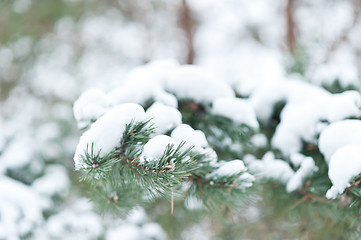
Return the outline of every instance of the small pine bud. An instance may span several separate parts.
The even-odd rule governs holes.
[[[167,163],[165,166],[166,169],[174,169],[175,164],[171,162],[172,163]]]
[[[115,196],[111,198],[111,201],[115,203],[117,203],[119,199],[119,198],[116,194]]]
[[[346,207],[350,205],[352,203],[353,197],[348,195],[345,193],[346,194],[342,194],[340,198],[339,204],[339,208],[341,208],[341,209]]]

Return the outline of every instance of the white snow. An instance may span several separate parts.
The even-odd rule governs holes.
[[[254,181],[256,180],[254,179],[256,179],[254,175],[253,175],[248,172],[244,172],[239,176],[238,181],[242,183],[237,186],[238,189],[242,189],[243,191],[247,188],[252,186]]]
[[[177,147],[177,143],[175,139],[166,135],[157,135],[149,140],[144,146],[144,149],[142,153],[141,160],[142,161],[155,161],[160,159],[163,155],[168,145],[169,146]]]
[[[149,221],[147,214],[143,208],[139,206],[135,207],[134,207],[128,214],[125,220],[126,222],[134,224],[143,224],[148,221]]]
[[[142,83],[146,81],[149,81],[156,85],[164,81],[168,78],[170,72],[179,67],[179,64],[177,60],[173,59],[156,59],[142,66],[139,66],[132,69],[128,74],[125,81],[130,84],[135,83],[137,84]]]
[[[104,96],[104,93],[92,94],[91,90],[89,94],[84,93],[74,106],[74,111],[76,118],[81,124],[83,120],[89,122],[91,118],[95,119],[111,106],[130,102],[145,105],[150,101],[154,101],[172,107],[177,108],[179,99],[184,99],[204,104],[210,104],[214,99],[222,97],[234,97],[235,93],[229,85],[223,81],[215,78],[205,70],[198,66],[192,65],[179,65],[175,60],[167,59],[165,60],[158,60],[152,61],[146,65],[135,68],[129,73],[121,86],[114,89]],[[238,116],[237,120],[242,123],[245,121],[251,125],[257,124],[252,118],[252,111],[251,107],[241,103],[237,105],[241,110],[246,111],[245,116]]]
[[[98,89],[89,89],[83,93],[74,104],[73,108],[74,116],[78,123],[78,128],[83,128],[89,125],[93,121],[94,121],[104,114],[109,104],[108,103],[105,93]]]
[[[337,80],[343,89],[351,86],[359,86],[359,73],[357,67],[357,60],[354,51],[351,47],[344,44],[340,44],[339,48],[333,53],[332,58],[328,62],[317,65],[313,68],[311,68],[308,74],[314,83],[321,85],[332,86]]]
[[[299,167],[302,163],[307,157],[304,155],[298,152],[294,152],[296,153],[291,154],[290,159],[291,163],[296,167]]]
[[[163,134],[174,128],[182,123],[182,118],[181,114],[178,110],[178,109],[164,105],[165,104],[158,102],[156,102],[152,104],[152,105],[148,110],[147,108],[146,114],[147,118],[152,118],[152,119],[151,123],[154,124],[155,130],[155,134]]]
[[[137,103],[143,105],[148,101],[154,99],[154,95],[155,96],[162,93],[162,89],[154,82],[150,80],[146,80],[142,81],[138,80],[139,81],[135,81],[128,83],[126,82],[123,86],[115,89],[108,93],[108,98],[112,105],[116,105],[130,102]]]
[[[33,182],[31,186],[33,190],[37,192],[46,196],[52,196],[56,195],[65,196],[67,193],[69,189],[70,185],[70,181],[65,168],[63,166],[59,165],[52,165],[48,167],[47,166],[45,173],[45,175],[37,179]]]
[[[179,99],[183,99],[192,100],[196,102],[203,103],[211,103],[215,99],[221,97],[233,97],[235,94],[231,87],[223,81],[216,79],[210,74],[205,70],[200,67],[193,65],[183,65],[173,70],[170,74],[169,78],[165,83],[165,89],[170,92],[174,93]]]
[[[361,120],[341,120],[343,121],[338,121],[331,124],[321,132],[319,139],[318,144],[320,151],[324,156],[327,163],[329,163],[331,157],[336,151],[342,147],[349,145],[361,145]]]
[[[44,198],[22,183],[7,177],[0,175],[0,225],[0,239],[18,239],[18,236],[23,236],[29,233],[43,222],[43,211],[50,206],[49,199]]]
[[[284,100],[287,104],[281,115],[281,122],[269,147],[263,135],[257,134],[251,140],[257,147],[279,148],[286,159],[265,158],[253,161],[250,166],[259,167],[263,175],[287,183],[287,190],[297,189],[314,169],[310,159],[300,153],[303,142],[317,144],[326,161],[330,163],[330,179],[339,171],[342,175],[328,192],[328,196],[336,197],[347,182],[346,175],[358,169],[358,161],[349,161],[355,156],[345,157],[339,167],[332,167],[333,157],[345,147],[360,146],[361,133],[360,120],[342,120],[354,116],[360,116],[360,92],[350,91],[340,94],[332,94],[310,83],[330,86],[338,80],[342,88],[351,85],[360,87],[360,64],[361,21],[353,23],[355,15],[353,1],[303,1],[297,4],[294,15],[299,35],[297,40],[303,50],[299,58],[305,67],[305,79],[293,80],[285,76],[287,67],[291,62],[284,45],[285,27],[285,17],[280,12],[285,6],[284,1],[253,0],[240,0],[223,1],[213,0],[196,0],[187,2],[197,19],[197,26],[194,30],[195,64],[202,67],[180,66],[176,60],[152,60],[161,57],[174,58],[184,63],[186,51],[184,34],[178,25],[175,11],[179,10],[177,1],[163,1],[160,8],[152,6],[152,1],[126,1],[137,4],[137,17],[129,21],[122,12],[114,8],[94,12],[84,15],[76,21],[69,17],[63,17],[54,24],[54,31],[50,32],[37,41],[31,38],[19,36],[19,41],[0,46],[0,80],[10,84],[9,95],[0,101],[0,115],[4,123],[0,128],[0,175],[10,169],[30,181],[27,185],[5,177],[0,177],[0,239],[20,239],[28,228],[32,233],[42,221],[42,209],[31,199],[44,198],[67,191],[64,169],[47,167],[48,163],[58,162],[73,152],[78,140],[73,129],[68,128],[73,120],[67,110],[74,98],[90,86],[95,88],[83,93],[74,106],[74,114],[80,128],[86,127],[117,105],[131,102],[146,106],[150,103],[177,108],[178,103],[177,96],[204,104],[207,110],[218,112],[240,122],[256,122],[245,119],[249,114],[239,114],[236,106],[239,101],[251,103],[259,122],[269,123],[275,103]],[[84,202],[70,210],[67,205],[74,205],[73,199],[78,197],[74,190],[75,195],[56,204],[43,228],[46,233],[29,237],[37,239],[104,239],[107,231],[102,229],[108,218],[102,219],[94,213],[78,213]],[[116,133],[118,122],[108,120],[83,135],[77,154],[83,154],[88,140],[96,140],[110,148],[118,144],[121,133]],[[209,146],[203,133],[193,130],[182,134],[182,127],[174,137],[177,143],[184,139],[200,153],[208,153],[215,163],[218,155]],[[151,107],[144,116],[146,120],[152,112],[160,135],[181,124],[176,112],[156,110]],[[149,232],[148,236],[136,234],[141,239],[152,238],[158,227],[126,219],[139,231]],[[196,235],[190,232],[188,239],[212,237],[208,231],[212,224],[202,225]],[[31,4],[32,0],[15,0],[12,9],[23,13]],[[241,154],[243,149],[227,139],[224,143]],[[345,32],[347,41],[342,41],[333,49],[332,43]],[[233,90],[243,97],[251,96],[248,100],[234,98]],[[130,68],[149,61],[149,63],[126,74]],[[222,103],[216,108],[218,99],[229,99],[229,105]],[[120,120],[120,125],[126,123],[126,113]],[[290,160],[296,170],[295,174],[286,160]],[[120,230],[113,238],[118,239],[123,235]],[[100,146],[96,146],[102,154],[107,152]],[[53,122],[56,127],[49,126],[46,122]],[[114,223],[113,228],[122,227]],[[68,212],[64,215],[63,205]],[[30,208],[34,214],[28,214]]]
[[[312,100],[292,101],[288,102],[281,113],[281,121],[276,130],[271,142],[274,147],[282,151],[282,153],[288,156],[301,150],[303,142],[315,144],[317,143],[317,137],[319,133],[319,124],[323,121],[333,122],[335,121],[354,116],[359,116],[360,112],[359,108],[361,101],[361,94],[355,91],[347,91],[340,94],[319,94],[318,98]],[[305,91],[305,97],[307,94]]]
[[[254,181],[255,181],[255,177],[249,173],[248,174],[247,169],[244,164],[242,160],[240,160],[236,159],[236,160],[225,161],[221,161],[214,164],[214,167],[218,167],[215,170],[207,175],[206,178],[217,181],[219,178],[221,179],[239,175],[235,182],[235,187],[242,190],[243,192],[247,188],[251,187],[252,186]]]
[[[275,105],[279,102],[285,101],[287,103],[307,103],[322,98],[329,95],[327,91],[319,87],[313,85],[301,80],[298,76],[290,76],[279,81],[270,82],[261,86],[254,91],[250,97],[249,100],[255,111],[259,121],[265,124],[269,123],[273,113]]]
[[[96,121],[92,125],[90,129],[83,133],[81,137],[74,156],[75,168],[79,169],[82,167],[86,167],[81,157],[85,151],[91,152],[91,147],[93,143],[93,153],[96,154],[99,152],[100,156],[104,156],[111,151],[117,146],[119,146],[121,138],[127,124],[128,124],[132,121],[136,122],[145,120],[146,116],[144,110],[140,105],[132,103],[125,103],[117,106],[110,110]]]
[[[178,144],[184,141],[185,143],[182,149],[185,150],[191,147],[193,147],[193,151],[198,151],[208,146],[208,143],[204,133],[203,132],[199,130],[195,130],[190,126],[186,124],[181,124],[171,132],[171,137],[176,140]]]
[[[286,188],[287,192],[290,192],[298,190],[302,187],[304,180],[308,177],[315,171],[317,171],[317,168],[312,157],[305,157],[302,161],[300,168],[296,171],[296,172],[290,179],[287,184]]]
[[[235,98],[216,98],[212,103],[211,113],[229,118],[238,124],[244,124],[253,128],[258,129],[259,125],[257,121],[256,115],[252,107],[247,100]]]
[[[116,224],[112,227],[107,230],[105,237],[106,240],[117,240],[121,238],[123,240],[134,240],[151,239],[164,240],[168,239],[166,234],[162,228],[158,223],[153,222],[149,222],[142,225],[141,226],[132,224],[125,222],[124,223]]]
[[[294,172],[287,162],[276,158],[272,152],[268,152],[263,156],[262,160],[256,160],[254,157],[250,156],[244,159],[247,164],[248,169],[249,168],[250,172],[254,174],[257,179],[257,177],[264,178],[274,180],[278,182],[283,184],[287,184],[294,174]]]
[[[148,222],[142,226],[140,231],[141,231],[144,236],[143,235],[143,239],[151,239],[164,240],[168,239],[166,234],[162,228],[158,223],[152,222]]]
[[[223,177],[227,177],[236,175],[246,170],[246,168],[242,160],[232,160],[230,161],[222,161],[218,164],[220,164],[220,167],[211,173],[208,177],[212,178]]]
[[[112,228],[114,229],[109,229],[106,234],[105,239],[108,240],[119,240],[120,238],[123,240],[140,240],[142,239],[142,235],[138,226],[131,224],[129,224],[125,223],[127,224],[123,224],[120,226]]]
[[[254,156],[250,155],[246,155],[244,159],[251,173],[253,173],[256,177],[268,179],[279,182],[280,183],[286,185],[286,190],[289,192],[299,190],[302,186],[306,178],[310,176],[313,172],[318,170],[317,166],[316,166],[312,157],[308,157],[301,154],[300,153],[294,154],[291,157],[296,166],[300,166],[296,173],[286,161],[280,159],[276,159],[272,152],[268,152],[263,156],[262,160],[257,160]]]
[[[267,138],[264,134],[260,133],[258,133],[254,135],[251,138],[251,142],[254,146],[259,148],[263,148],[267,147],[268,143],[268,139]]]
[[[329,170],[328,174],[333,186],[327,191],[326,196],[327,198],[332,199],[337,198],[338,195],[343,193],[346,188],[350,185],[350,181],[355,177],[361,173],[361,145],[349,145],[338,149],[332,156],[329,163]]]
[[[198,198],[192,195],[188,195],[187,198],[186,198],[184,203],[186,208],[190,210],[199,210],[203,208],[204,207],[203,204],[202,200],[201,200]]]
[[[31,163],[32,159],[32,157],[35,151],[35,147],[33,139],[32,140],[30,136],[26,136],[19,134],[20,135],[14,137],[7,147],[5,148],[0,156],[0,162],[1,166],[0,168],[7,169],[12,169],[21,168]]]
[[[204,148],[200,148],[196,151],[200,154],[204,154],[206,157],[205,159],[201,159],[207,162],[212,166],[213,166],[217,163],[218,159],[218,157],[216,151],[214,150],[209,146]],[[203,163],[199,163],[200,165]]]
[[[177,100],[175,96],[165,91],[164,87],[164,83],[169,77],[169,72],[178,67],[177,61],[170,59],[166,59],[162,60],[154,60],[149,63],[142,66],[137,67],[130,71],[127,75],[123,85],[113,90],[108,94],[108,98],[110,102],[114,105],[128,102],[132,102],[144,105],[148,101],[153,100],[158,101],[168,106],[177,107]]]
[[[87,199],[80,198],[73,202],[72,203],[71,207],[67,207],[58,213],[51,216],[47,221],[44,226],[36,231],[34,238],[37,239],[67,239],[71,240],[84,239],[94,240],[98,239],[102,236],[104,219],[103,219],[97,214],[92,210],[92,206]]]

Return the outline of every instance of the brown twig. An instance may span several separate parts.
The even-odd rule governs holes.
[[[294,209],[296,207],[300,204],[307,201],[311,201],[313,202],[317,201],[321,202],[325,203],[323,202],[328,202],[329,200],[318,196],[314,194],[308,192],[304,194],[302,198],[295,202],[290,208],[290,210]]]
[[[171,215],[173,215],[174,207],[174,199],[173,188],[171,191]]]
[[[201,199],[203,199],[203,196],[202,185],[200,177],[197,177],[197,184],[199,188],[200,196]]]

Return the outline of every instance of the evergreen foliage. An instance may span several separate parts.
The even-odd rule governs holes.
[[[141,160],[141,156],[144,146],[150,139],[150,135],[154,133],[154,128],[150,120],[138,122],[132,121],[126,126],[118,146],[104,156],[100,156],[99,152],[94,152],[93,143],[89,146],[81,157],[86,165],[80,169],[82,174],[80,179],[91,184],[93,189],[91,198],[97,203],[98,208],[104,211],[117,209],[125,213],[138,204],[143,204],[162,198],[174,201],[174,197],[183,199],[194,197],[203,202],[205,206],[214,209],[223,205],[227,207],[240,206],[240,196],[244,195],[245,188],[241,185],[249,180],[240,176],[245,172],[243,170],[234,175],[210,178],[209,174],[219,168],[210,164],[207,154],[197,153],[192,147],[182,150],[186,142],[181,142],[178,146],[168,144],[162,156],[156,160]]]

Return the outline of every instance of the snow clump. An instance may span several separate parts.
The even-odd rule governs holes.
[[[351,146],[346,146],[339,149],[333,154],[330,160],[329,165],[329,170],[328,174],[333,186],[327,191],[326,196],[329,199],[335,199],[340,194],[342,194],[347,187],[350,186],[350,181],[361,173],[361,145],[349,145]]]
[[[166,135],[157,135],[149,140],[144,146],[144,149],[142,153],[141,160],[142,162],[147,161],[152,161],[159,160],[163,155],[168,146],[171,146],[176,147],[177,143],[175,139]]]
[[[343,121],[338,121],[331,124],[321,132],[319,139],[318,144],[320,151],[324,156],[327,163],[329,163],[332,156],[336,151],[342,147],[349,145],[361,145],[361,120],[341,120]]]
[[[124,131],[127,124],[131,123],[132,121],[137,122],[142,121],[146,119],[146,115],[144,109],[140,105],[132,103],[125,104],[119,105],[110,110],[91,125],[90,129],[83,133],[81,137],[74,156],[75,168],[79,169],[85,166],[82,156],[85,152],[89,153],[90,155],[99,153],[100,157],[101,157],[112,151],[115,147],[119,145]]]

